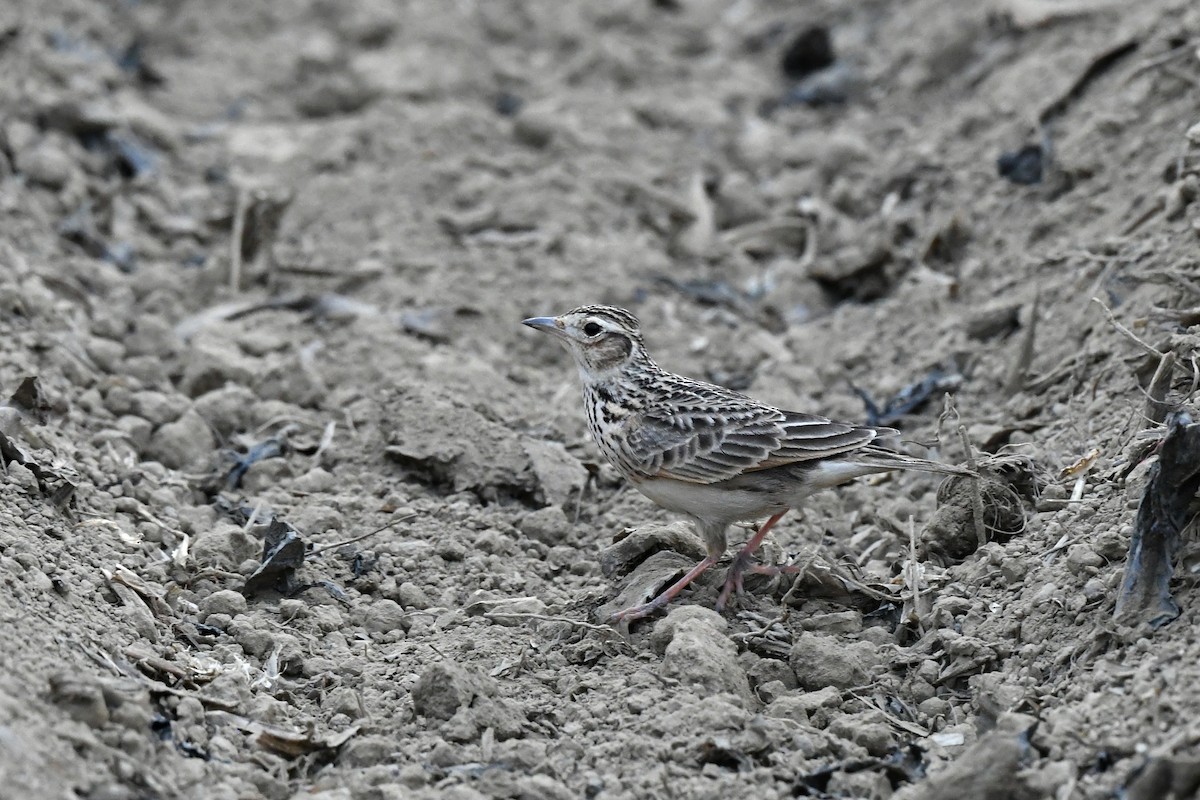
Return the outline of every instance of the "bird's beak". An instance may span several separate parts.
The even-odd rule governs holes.
[[[564,328],[555,317],[534,317],[523,320],[522,324],[541,331],[550,333],[562,338],[568,338]]]

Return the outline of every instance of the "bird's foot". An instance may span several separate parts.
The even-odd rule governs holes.
[[[734,559],[728,571],[726,581],[715,608],[718,613],[723,611],[730,597],[735,593],[740,597],[744,594],[744,576],[746,572],[773,577],[783,574],[797,574],[801,568],[795,565],[768,566],[752,562],[749,553],[741,552]]]
[[[663,594],[646,603],[628,608],[611,614],[609,618],[609,622],[630,622],[648,617],[666,606],[670,600]]]
[[[609,622],[628,622],[644,618],[663,608],[694,580],[717,561],[719,554],[710,554],[675,583],[649,602],[614,613],[609,618]]]

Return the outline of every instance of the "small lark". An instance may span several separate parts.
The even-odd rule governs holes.
[[[720,612],[733,591],[741,592],[744,571],[776,575],[788,568],[756,566],[750,559],[775,522],[813,493],[869,474],[905,469],[970,476],[967,470],[898,454],[873,443],[898,433],[893,429],[860,426],[809,414],[781,410],[722,387],[661,370],[644,349],[638,320],[628,311],[611,306],[584,306],[557,317],[537,317],[524,320],[524,325],[556,335],[574,356],[583,385],[585,409],[591,434],[607,460],[640,491],[663,508],[690,516],[705,541],[708,556],[652,601],[614,614],[613,620],[636,620],[662,608],[722,556],[727,547],[726,530],[731,523],[769,517],[733,560],[717,605]]]

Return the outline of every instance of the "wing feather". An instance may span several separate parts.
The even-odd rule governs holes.
[[[820,459],[861,448],[886,431],[879,429],[832,421],[823,417],[780,410],[734,394],[738,402],[727,409],[716,409],[710,404],[689,408],[677,401],[664,410],[647,409],[629,436],[627,455],[642,475],[706,484],[727,480],[743,473],[795,463]]]

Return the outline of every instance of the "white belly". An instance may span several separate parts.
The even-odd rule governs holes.
[[[738,521],[750,521],[777,513],[785,508],[763,493],[730,488],[671,480],[650,478],[634,482],[635,487],[658,505],[675,512],[686,514],[710,523],[731,524]]]

